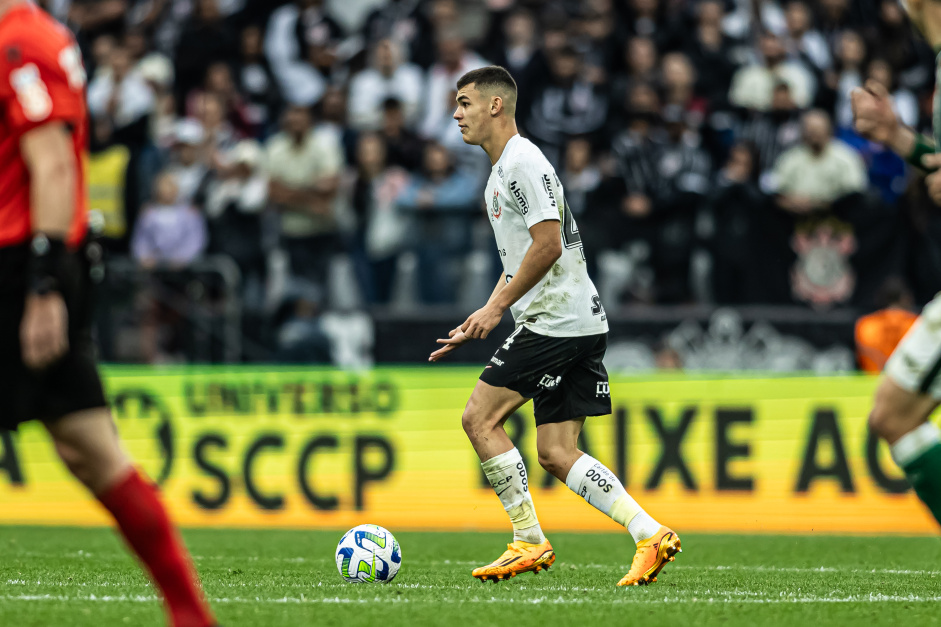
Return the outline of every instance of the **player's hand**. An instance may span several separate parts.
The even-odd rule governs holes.
[[[854,128],[861,135],[867,139],[883,144],[890,144],[900,127],[899,121],[892,108],[890,95],[886,89],[880,82],[873,80],[868,80],[863,87],[854,88],[851,93],[851,102],[854,120]]]
[[[466,337],[473,339],[484,339],[488,336],[490,331],[498,325],[503,316],[504,310],[494,305],[489,304],[470,315],[466,321],[461,325],[460,329]]]
[[[52,364],[62,357],[68,351],[68,313],[62,296],[55,291],[44,295],[27,294],[25,308],[20,329],[20,335],[23,363],[32,370],[40,370]]]
[[[445,339],[438,339],[437,343],[445,345],[443,347],[433,352],[429,357],[429,362],[435,362],[439,360],[449,353],[452,352],[471,339],[466,337],[459,326],[449,332],[449,338]]]
[[[941,154],[930,154],[922,157],[922,163],[929,168],[939,168],[925,178],[926,185],[929,196],[936,205],[941,206]]]

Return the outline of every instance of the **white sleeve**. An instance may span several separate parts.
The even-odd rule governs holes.
[[[319,100],[326,88],[326,82],[319,72],[299,58],[300,52],[295,30],[300,15],[295,5],[284,5],[275,11],[270,18],[264,41],[264,49],[272,70],[287,101],[296,104],[311,105]]]
[[[547,162],[542,169],[535,164],[529,164],[517,163],[509,168],[507,175],[508,186],[511,197],[507,200],[508,204],[516,209],[523,217],[527,227],[530,228],[540,222],[548,220],[561,220],[556,195],[552,182],[553,178],[550,167]]]

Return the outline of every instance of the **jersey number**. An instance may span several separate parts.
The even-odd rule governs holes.
[[[510,350],[511,347],[516,337],[524,328],[523,326],[518,326],[510,336],[508,336],[505,342],[502,346],[502,350]]]
[[[28,63],[10,73],[10,82],[26,119],[32,122],[39,122],[47,118],[52,112],[53,103],[46,84],[42,79],[39,69],[35,63]],[[58,56],[58,63],[66,75],[70,88],[74,91],[83,91],[86,81],[86,74],[82,63],[80,50],[76,44],[62,49]]]
[[[28,63],[10,73],[10,82],[26,119],[31,122],[40,122],[49,116],[52,111],[52,101],[46,85],[41,78],[37,65],[33,63]]]
[[[580,249],[582,259],[585,260],[585,255],[581,237],[576,223],[564,197],[560,203],[562,215],[562,238],[564,246],[569,249],[576,248]]]

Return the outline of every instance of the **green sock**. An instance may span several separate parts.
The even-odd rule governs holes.
[[[917,457],[903,466],[906,477],[918,496],[930,510],[937,521],[941,524],[941,443],[936,443]]]

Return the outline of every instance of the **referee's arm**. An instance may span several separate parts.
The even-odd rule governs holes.
[[[62,122],[50,122],[24,133],[20,141],[20,150],[30,175],[30,192],[31,220],[33,233],[61,239],[66,238],[72,222],[74,207],[77,169],[71,135]]]
[[[60,245],[67,237],[73,217],[77,169],[70,133],[63,123],[53,122],[39,126],[23,134],[20,141],[20,151],[29,172],[31,224],[34,235],[42,235]],[[68,313],[62,296],[57,289],[38,291],[31,285],[26,301],[20,331],[22,357],[24,365],[35,370],[46,368],[68,352]]]

